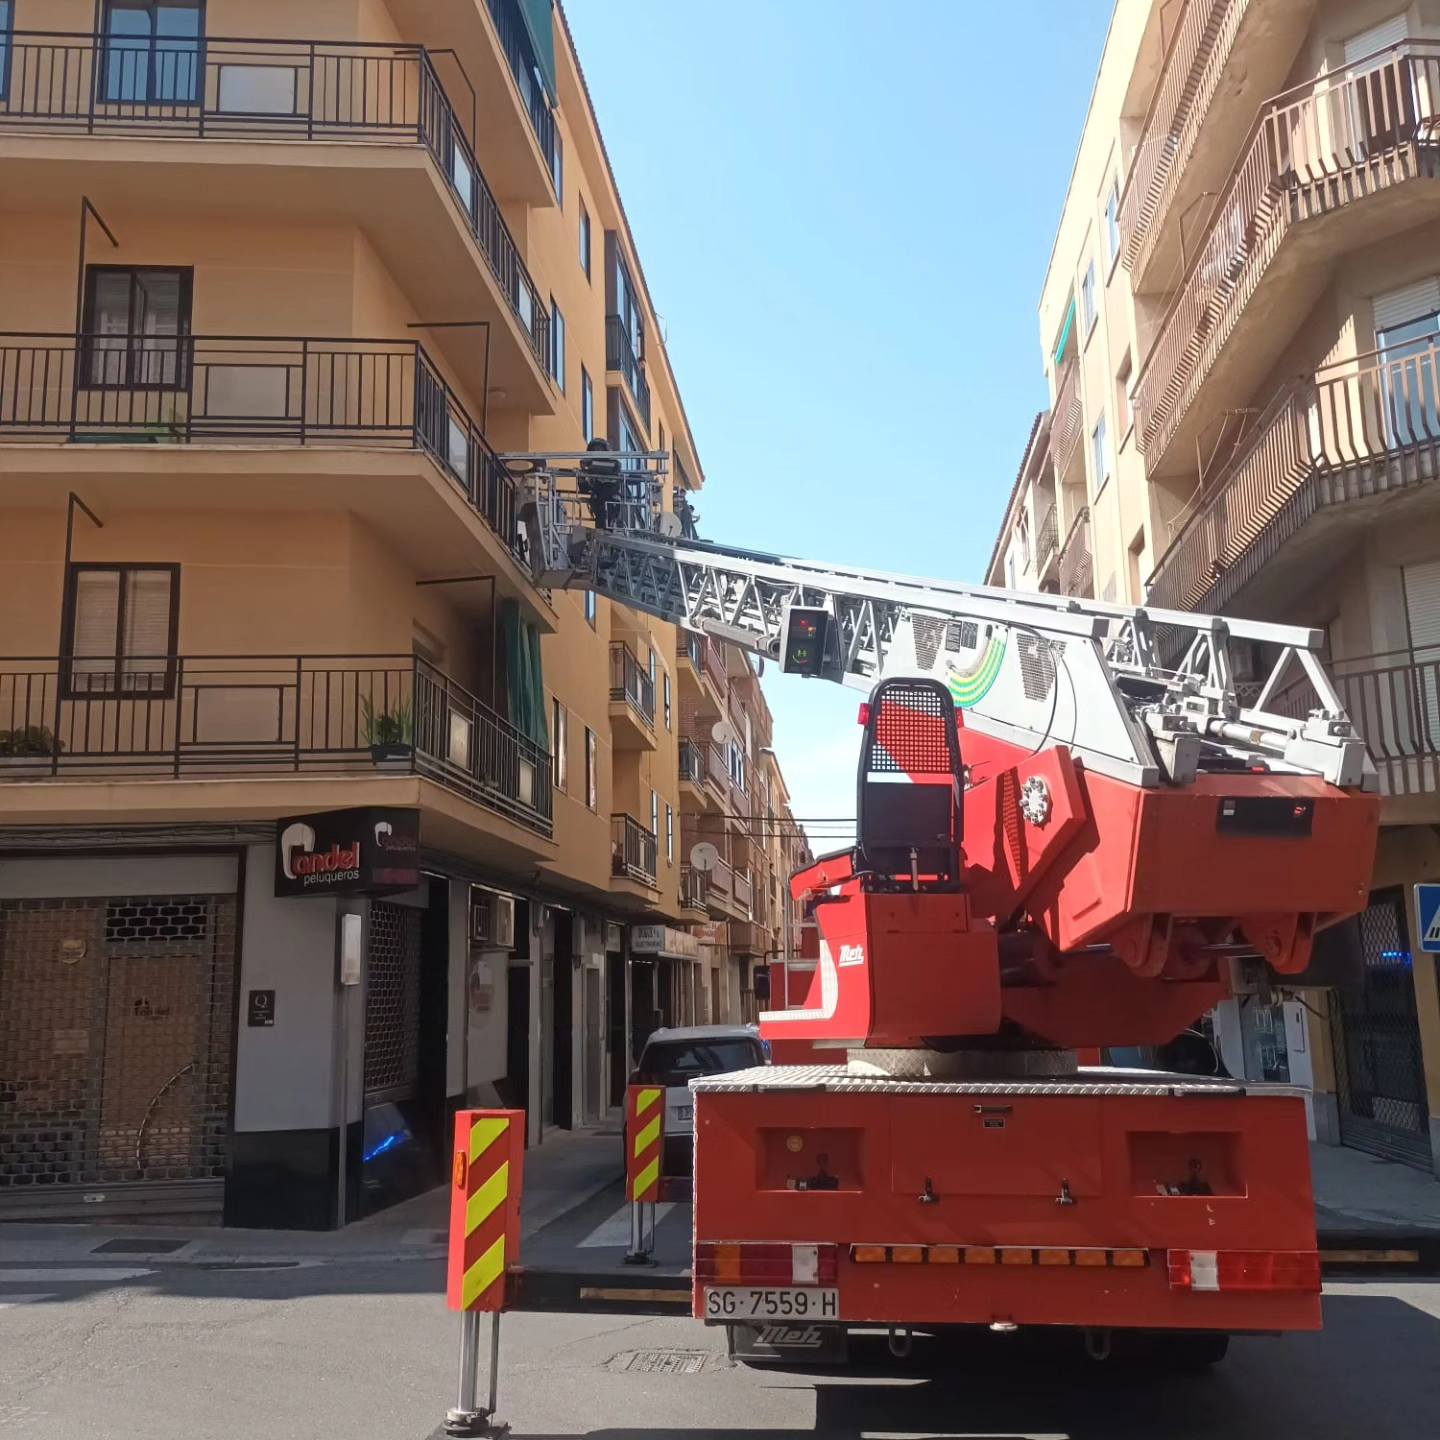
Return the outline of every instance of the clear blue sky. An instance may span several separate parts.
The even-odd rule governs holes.
[[[840,0],[566,0],[566,8],[707,477],[697,505],[706,538],[895,571],[980,581],[1036,410],[1046,403],[1035,310],[1109,18],[1110,0],[923,0],[903,6]],[[776,743],[799,817],[853,815],[859,692],[768,672],[764,681],[776,718]],[[817,832],[815,849],[835,848]]]

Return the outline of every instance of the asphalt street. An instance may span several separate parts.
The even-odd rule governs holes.
[[[1069,1440],[1223,1437],[1227,1440],[1329,1440],[1440,1435],[1440,1280],[1388,1278],[1328,1284],[1323,1335],[1238,1341],[1224,1365],[1204,1376],[1165,1375],[1090,1362],[1037,1334],[930,1344],[905,1363],[892,1361],[876,1339],[845,1376],[731,1368],[720,1334],[685,1318],[519,1314],[504,1319],[500,1413],[519,1438],[590,1436],[610,1440],[729,1437],[1065,1437]],[[362,1436],[370,1440],[424,1440],[437,1433],[455,1386],[458,1321],[443,1308],[443,1266],[433,1258],[202,1266],[108,1255],[60,1264],[0,1262],[0,1436],[14,1440],[194,1440],[241,1436],[280,1440]]]

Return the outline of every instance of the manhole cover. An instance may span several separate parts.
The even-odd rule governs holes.
[[[658,1349],[623,1353],[612,1360],[608,1368],[621,1371],[687,1375],[698,1374],[713,1366],[720,1358],[717,1352],[675,1349]]]
[[[140,1238],[117,1238],[105,1242],[93,1248],[90,1253],[101,1254],[170,1254],[181,1249],[190,1242],[186,1240]]]

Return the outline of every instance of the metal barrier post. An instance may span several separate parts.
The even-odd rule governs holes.
[[[461,1111],[456,1114],[446,1303],[462,1315],[457,1402],[445,1418],[446,1435],[494,1437],[509,1430],[495,1420],[498,1389],[500,1315],[507,1302],[507,1267],[518,1262],[520,1250],[520,1208],[526,1116],[523,1111],[475,1111]],[[488,1407],[478,1406],[478,1374],[481,1312],[492,1315]]]
[[[627,1088],[626,1107],[626,1188],[631,1207],[631,1248],[623,1263],[634,1265],[654,1265],[654,1206],[659,1197],[659,1190],[664,1124],[664,1088],[651,1085],[632,1085]],[[645,1207],[650,1206],[650,1231],[648,1245],[645,1238]]]

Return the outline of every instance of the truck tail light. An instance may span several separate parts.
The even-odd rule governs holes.
[[[835,1285],[838,1278],[838,1246],[830,1244],[751,1243],[698,1242],[695,1248],[695,1279],[709,1283],[770,1285]]]
[[[1317,1251],[1224,1251],[1170,1250],[1166,1256],[1170,1288],[1200,1292],[1292,1292],[1317,1293],[1321,1290],[1320,1257]]]

